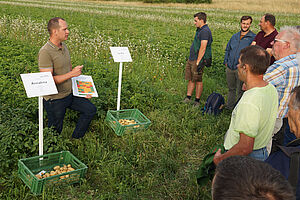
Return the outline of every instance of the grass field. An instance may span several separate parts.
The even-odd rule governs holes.
[[[184,68],[194,34],[193,14],[202,10],[208,14],[208,23],[213,35],[213,67],[205,69],[204,80],[204,90],[200,105],[203,107],[206,99],[211,92],[216,91],[226,96],[227,92],[223,62],[225,46],[231,35],[239,30],[239,20],[242,15],[251,15],[253,19],[252,31],[259,32],[258,24],[260,17],[268,10],[262,9],[254,9],[243,11],[237,6],[229,7],[228,1],[224,1],[224,8],[219,0],[210,5],[148,5],[141,3],[119,2],[18,0],[0,1],[0,114],[0,199],[154,199],[210,199],[210,185],[201,188],[197,186],[195,174],[204,156],[214,144],[221,144],[230,121],[230,113],[226,111],[217,117],[202,115],[200,110],[181,103],[186,93],[186,82],[184,78]],[[70,139],[77,117],[77,112],[67,112],[63,133],[57,137],[51,129],[45,128],[44,153],[56,152],[67,149],[88,166],[86,178],[82,183],[71,186],[47,188],[41,196],[34,196],[17,175],[17,161],[22,158],[26,158],[38,155],[38,123],[37,115],[38,107],[37,98],[27,98],[20,77],[21,73],[38,72],[37,55],[40,48],[48,39],[46,25],[49,19],[56,16],[63,17],[68,22],[71,33],[67,42],[71,55],[73,66],[84,64],[83,74],[92,75],[100,97],[91,99],[98,109],[97,115],[90,126],[90,130],[83,139],[74,142]],[[114,63],[109,50],[109,46],[128,46],[133,62],[124,64],[121,104],[121,109],[138,108],[153,122],[149,129],[118,137],[104,122],[107,110],[116,110],[118,79],[118,63]],[[299,12],[293,10],[299,1],[292,1],[296,4],[290,8],[278,7],[269,10],[277,17],[276,29],[284,25],[299,25]]]

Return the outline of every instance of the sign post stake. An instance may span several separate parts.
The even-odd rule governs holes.
[[[119,76],[118,89],[117,106],[117,111],[121,110],[120,109],[121,90],[122,74],[122,63],[125,62],[132,62],[132,57],[131,59],[130,53],[128,47],[110,47],[111,52],[114,60],[114,62],[118,62],[120,63],[119,68]]]
[[[43,155],[43,97],[39,96],[38,98],[39,106],[39,155]]]
[[[39,117],[39,156],[43,155],[43,96],[47,95],[56,94],[58,93],[53,77],[51,73],[52,72],[38,72],[40,73],[20,74],[20,75],[24,85],[26,93],[29,98],[34,97],[38,97]]]
[[[120,110],[120,105],[121,91],[122,74],[122,62],[120,62],[119,69],[119,78],[118,87],[118,91],[117,106],[117,110]]]

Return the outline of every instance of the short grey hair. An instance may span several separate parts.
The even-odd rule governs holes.
[[[294,110],[296,110],[300,109],[300,86],[295,87],[293,90],[292,90],[290,98],[291,97],[293,97],[294,95],[293,101],[291,106],[292,106]]]
[[[289,26],[285,26],[280,29],[280,32],[284,32],[282,37],[281,39],[288,41],[290,44],[290,48],[293,53],[295,53],[300,50],[300,30],[295,27]]]

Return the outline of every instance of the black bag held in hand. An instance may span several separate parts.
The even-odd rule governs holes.
[[[203,58],[199,63],[197,67],[197,72],[199,72],[205,67],[203,66],[210,67],[211,67],[212,61],[212,59],[210,58],[207,59]]]

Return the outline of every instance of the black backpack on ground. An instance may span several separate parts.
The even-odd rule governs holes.
[[[213,93],[209,95],[206,101],[204,108],[202,109],[202,113],[211,114],[217,115],[220,114],[224,106],[225,102],[224,98],[221,94],[213,92]]]

